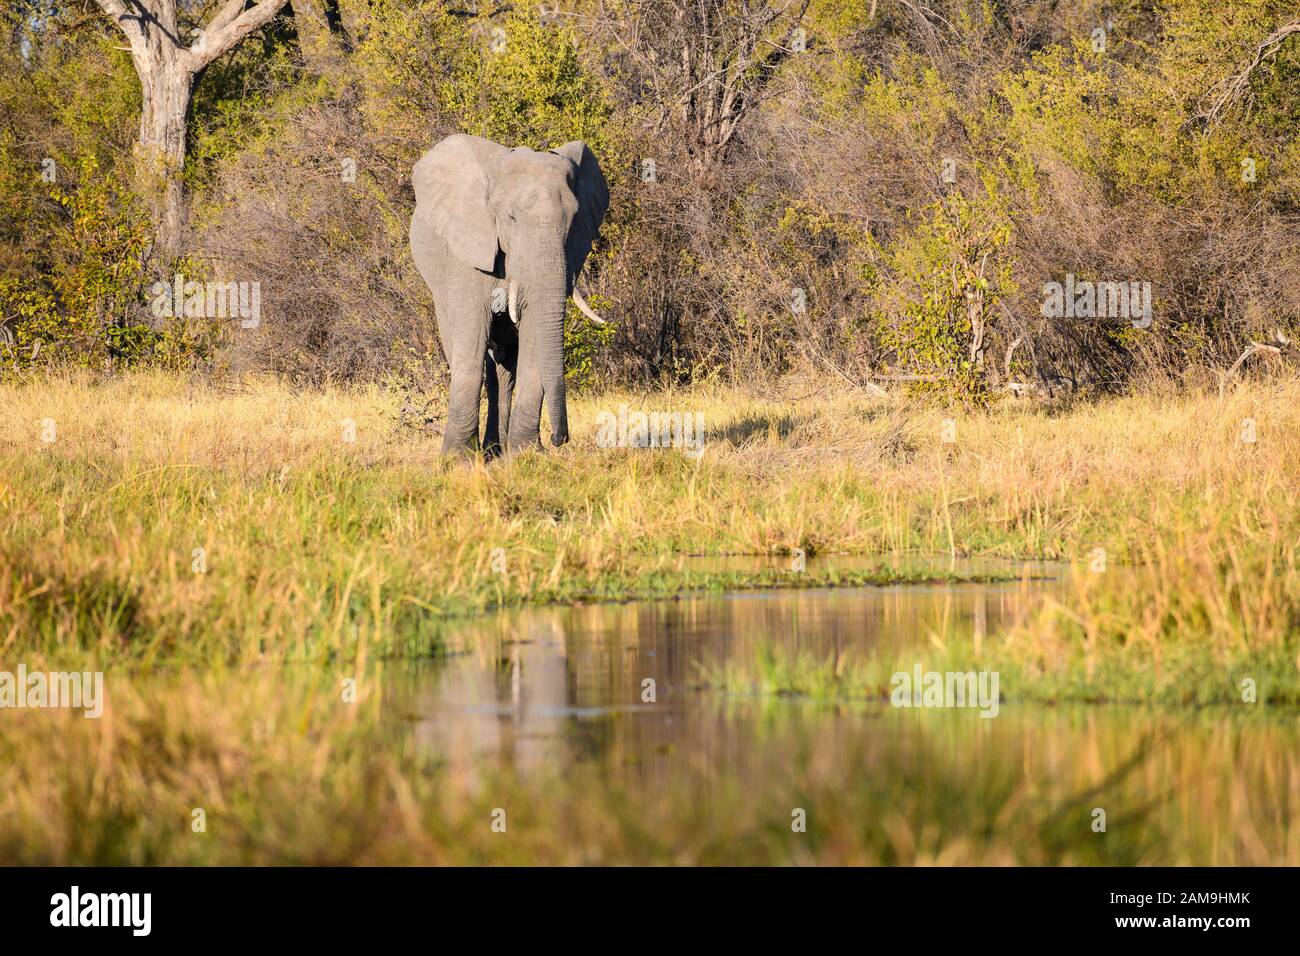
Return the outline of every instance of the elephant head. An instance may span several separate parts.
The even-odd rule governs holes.
[[[413,179],[418,209],[445,243],[451,255],[481,272],[509,282],[509,314],[518,326],[519,344],[517,380],[507,444],[513,449],[538,442],[543,400],[552,425],[552,443],[559,446],[568,440],[563,361],[563,329],[567,296],[572,294],[580,309],[599,322],[576,290],[577,277],[598,233],[609,202],[608,187],[595,158],[585,144],[577,140],[543,153],[525,148],[510,149],[476,136],[452,135],[437,145],[416,164]]]

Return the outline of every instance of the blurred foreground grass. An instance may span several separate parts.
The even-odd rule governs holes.
[[[727,726],[742,739],[715,742],[726,751],[743,750],[752,761],[674,757],[667,782],[609,755],[525,771],[484,760],[469,764],[445,760],[404,727],[400,704],[385,693],[385,668],[374,666],[360,680],[355,704],[339,693],[345,672],[276,666],[115,682],[109,711],[98,721],[59,711],[7,713],[0,741],[0,862],[8,864],[305,864],[791,864],[982,865],[1300,864],[1300,738],[1295,723],[1187,712],[1157,717],[1139,734],[1130,720],[1148,713],[1011,712],[988,722],[969,712],[919,716],[887,708],[861,715],[856,733],[802,732],[788,709]],[[1096,807],[1107,811],[1106,832],[1092,830]],[[806,830],[792,828],[795,810],[804,810]]]

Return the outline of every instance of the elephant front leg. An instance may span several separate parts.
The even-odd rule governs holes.
[[[487,310],[475,310],[446,324],[453,340],[447,349],[450,353],[451,376],[447,420],[442,447],[443,454],[469,454],[479,446],[479,406],[483,388],[487,333]]]
[[[540,376],[533,364],[527,364],[519,376],[514,398],[508,435],[508,450],[512,453],[540,445],[540,418],[543,399],[543,388]]]

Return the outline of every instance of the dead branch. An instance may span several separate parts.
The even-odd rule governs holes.
[[[1267,60],[1276,54],[1284,41],[1291,36],[1300,32],[1300,19],[1296,19],[1275,31],[1257,45],[1250,60],[1245,67],[1216,84],[1206,96],[1212,100],[1209,106],[1196,117],[1212,127],[1217,125],[1228,110],[1247,95],[1252,75]]]

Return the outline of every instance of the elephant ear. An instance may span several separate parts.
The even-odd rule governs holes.
[[[426,153],[416,164],[413,171],[413,183],[417,201],[416,216],[445,241],[450,252],[460,260],[484,272],[492,272],[496,262],[498,242],[495,219],[489,207],[490,169],[509,150],[484,138],[461,134],[447,137]]]
[[[574,282],[598,235],[599,229],[609,205],[609,195],[608,186],[595,157],[586,144],[580,141],[572,141],[552,151],[570,160],[575,165],[574,190],[579,203],[579,209],[571,228],[566,250],[571,272],[570,285]]]

